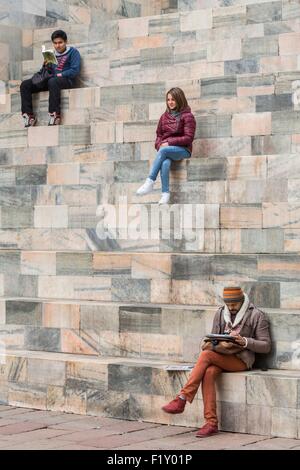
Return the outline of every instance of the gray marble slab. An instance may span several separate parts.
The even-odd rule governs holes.
[[[61,352],[61,334],[60,329],[50,328],[26,327],[25,332],[25,348],[29,350],[43,351],[52,352]]]
[[[6,323],[11,324],[28,325],[37,326],[41,325],[42,321],[42,304],[38,302],[32,302],[12,301],[6,300]]]

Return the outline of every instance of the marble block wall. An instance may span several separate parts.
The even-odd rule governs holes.
[[[174,396],[187,380],[188,371],[165,371],[166,362],[153,363],[134,359],[102,358],[85,358],[74,355],[65,355],[54,353],[50,355],[29,351],[26,357],[16,353],[8,354],[6,363],[0,365],[0,402],[14,406],[100,416],[109,416],[121,419],[196,427],[203,423],[202,413],[203,403],[199,391],[192,404],[188,404],[184,414],[173,416],[162,412],[161,407]],[[299,438],[299,374],[291,371],[252,371],[236,373],[225,373],[217,380],[217,406],[221,430],[234,432],[291,438]],[[101,441],[103,448],[107,447],[108,441],[104,436]],[[168,425],[162,432],[168,434]],[[97,436],[97,446],[101,445]],[[113,437],[109,436],[110,444]]]
[[[107,18],[127,18],[154,15],[159,15],[165,13],[169,13],[177,9],[177,3],[173,0],[64,0],[0,0],[1,24],[14,24],[23,27],[31,26],[34,28],[39,28],[62,25],[65,22],[72,22],[80,24],[90,24],[100,12],[110,15]]]
[[[0,402],[12,405],[118,417],[184,425],[199,425],[200,396],[184,416],[170,418],[159,411],[162,404],[173,396],[186,379],[187,372],[166,372],[165,363],[196,362],[201,337],[210,330],[212,318],[225,284],[239,283],[258,306],[265,310],[271,325],[272,352],[256,359],[257,370],[239,374],[224,374],[218,384],[218,406],[222,430],[299,438],[300,217],[299,202],[300,110],[296,96],[300,78],[300,4],[298,0],[68,0],[17,0],[0,2],[0,75],[7,97],[0,104],[0,342],[8,351],[5,364],[0,363]],[[154,193],[140,200],[135,194],[155,157],[153,145],[157,120],[164,109],[164,93],[173,85],[183,87],[198,123],[192,159],[171,166],[172,204],[197,204],[201,213],[195,239],[175,239],[171,224],[171,239],[166,239],[160,226],[159,237],[145,240],[99,239],[96,229],[99,219],[97,209],[100,204],[109,204],[118,211],[121,197],[126,197],[132,211],[142,202],[147,211],[156,206],[161,193],[158,181]],[[40,66],[40,49],[55,28],[67,29],[71,43],[76,45],[84,57],[80,88],[62,92],[63,121],[61,127],[47,128],[47,92],[35,98],[39,126],[25,131],[20,120],[20,99],[18,87],[21,78],[29,77]]]
[[[10,88],[14,86],[14,81],[19,80],[22,76],[22,46],[23,34],[21,28],[10,24],[2,23],[1,18],[2,18],[1,5],[0,6],[0,107],[1,111],[5,110],[4,106],[6,101],[4,95],[10,92]]]
[[[1,248],[0,293],[5,296],[129,302],[214,305],[224,283],[241,283],[260,307],[299,309],[299,256],[300,238],[299,183],[300,115],[295,98],[295,87],[300,80],[299,61],[300,10],[298,1],[215,0],[134,2],[59,2],[48,0],[13,2],[8,14],[2,1],[3,44],[0,48],[3,58],[8,55],[8,28],[17,28],[22,34],[23,74],[28,77],[38,68],[40,45],[48,40],[53,27],[65,27],[84,55],[83,88],[63,92],[63,126],[50,129],[44,124],[28,130],[23,129],[19,114],[20,98],[16,87],[1,108],[0,133],[0,244]],[[159,181],[154,193],[141,201],[134,193],[144,179],[155,156],[153,145],[157,120],[164,108],[164,93],[173,85],[182,86],[198,122],[192,160],[172,165],[171,178],[172,203],[184,204],[197,203],[202,216],[196,241],[163,239],[161,231],[158,239],[130,241],[126,237],[103,241],[96,234],[98,204],[108,204],[117,210],[120,205],[120,197],[126,196],[131,210],[143,201],[148,208],[157,204],[160,191]],[[35,99],[40,125],[47,122],[47,92]]]
[[[116,46],[117,36],[117,24],[115,20],[119,18],[129,18],[168,13],[174,10],[174,0],[159,1],[155,0],[99,0],[85,1],[71,0],[66,1],[48,0],[0,0],[0,96],[4,93],[18,92],[18,88],[14,89],[22,78],[22,61],[29,61],[37,57],[40,65],[40,50],[41,44],[51,45],[50,36],[53,29],[64,29],[68,31],[69,41],[74,44],[85,43],[81,48],[81,52],[88,54],[92,43],[94,42],[93,55],[96,49],[109,49]],[[0,107],[3,100],[1,98]]]
[[[284,1],[257,3],[253,1],[230,2],[194,2],[186,9],[187,3],[177,3],[178,13],[113,20],[118,32],[118,46],[108,60],[99,61],[96,53],[85,70],[87,82],[105,78],[110,85],[89,87],[63,93],[64,126],[52,130],[43,125],[24,131],[18,115],[20,101],[17,93],[11,95],[6,112],[1,115],[0,130],[1,163],[0,214],[1,242],[4,249],[20,250],[120,251],[155,252],[156,266],[149,267],[147,257],[145,272],[141,273],[125,253],[119,267],[95,275],[93,262],[84,257],[74,265],[85,264],[78,270],[89,286],[80,291],[77,278],[69,271],[63,274],[50,263],[48,271],[30,274],[16,265],[15,293],[30,292],[55,296],[56,276],[63,276],[67,296],[91,296],[99,300],[122,300],[129,295],[131,300],[183,303],[214,302],[211,290],[223,282],[243,282],[256,291],[261,283],[265,288],[259,305],[278,308],[299,308],[299,297],[296,293],[299,285],[298,267],[299,229],[298,186],[299,176],[299,113],[293,103],[293,86],[299,75],[294,44],[299,35],[299,10],[296,3]],[[163,96],[168,87],[175,84],[172,76],[163,78],[158,75],[181,70],[181,79],[176,81],[186,92],[197,121],[193,159],[173,166],[171,177],[172,203],[198,203],[202,213],[201,235],[193,244],[187,240],[172,241],[161,239],[134,242],[122,239],[105,242],[95,235],[97,204],[108,203],[117,208],[120,196],[127,196],[132,209],[140,200],[133,194],[144,178],[154,157],[153,142],[157,120],[164,107]],[[80,34],[89,45],[92,22],[68,22],[71,34]],[[51,31],[51,27],[34,29],[33,42],[37,52]],[[1,289],[6,294],[12,291],[5,265],[1,272]],[[41,121],[47,114],[47,92],[37,99],[41,112]],[[28,74],[34,71],[35,61],[25,60],[22,69]],[[159,188],[144,201],[150,206],[157,202],[159,195]],[[62,6],[63,2],[46,3],[44,13]],[[105,3],[88,4],[103,13]],[[115,72],[131,83],[119,84]],[[165,257],[170,265],[160,273]],[[102,277],[101,289],[92,289]],[[49,286],[43,276],[49,277]],[[173,251],[175,256],[164,255]],[[199,282],[203,287],[199,294]]]
[[[199,354],[201,340],[211,328],[216,307],[165,306],[158,304],[153,305],[111,303],[68,300],[61,301],[36,299],[35,301],[25,300],[0,300],[0,341],[8,350],[35,351],[78,354],[86,356],[96,355],[113,357],[134,358],[139,360],[180,362],[195,362]],[[266,368],[288,370],[299,370],[300,343],[298,334],[299,312],[282,309],[267,309],[266,314],[271,324],[272,350],[268,355],[257,355],[256,366]]]

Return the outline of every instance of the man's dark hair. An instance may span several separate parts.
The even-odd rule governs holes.
[[[55,39],[59,38],[64,39],[62,40],[67,41],[67,34],[62,30],[57,30],[52,33],[51,37],[52,43]]]

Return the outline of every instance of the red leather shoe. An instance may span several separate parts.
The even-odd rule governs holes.
[[[175,399],[170,402],[166,405],[162,407],[162,410],[166,412],[167,413],[174,414],[178,414],[183,412],[186,404],[186,400],[184,400],[178,397],[175,398]]]
[[[196,437],[205,438],[205,437],[209,437],[219,432],[217,426],[210,423],[206,423],[205,425],[200,428],[196,434]]]

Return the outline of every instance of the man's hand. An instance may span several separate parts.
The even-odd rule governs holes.
[[[235,343],[239,345],[244,347],[246,346],[246,342],[245,338],[239,335],[236,335],[235,338]],[[233,342],[232,344],[234,344]]]
[[[225,341],[219,341],[219,345],[223,348],[228,349],[232,349],[230,348],[234,347],[234,343],[233,342]]]
[[[202,345],[201,344],[201,348],[204,352],[204,350],[212,350],[212,343],[209,341],[204,341]]]
[[[62,73],[59,73],[55,76],[59,77],[62,77]]]
[[[168,142],[163,142],[160,147],[161,149],[161,147],[165,147],[168,146]]]

